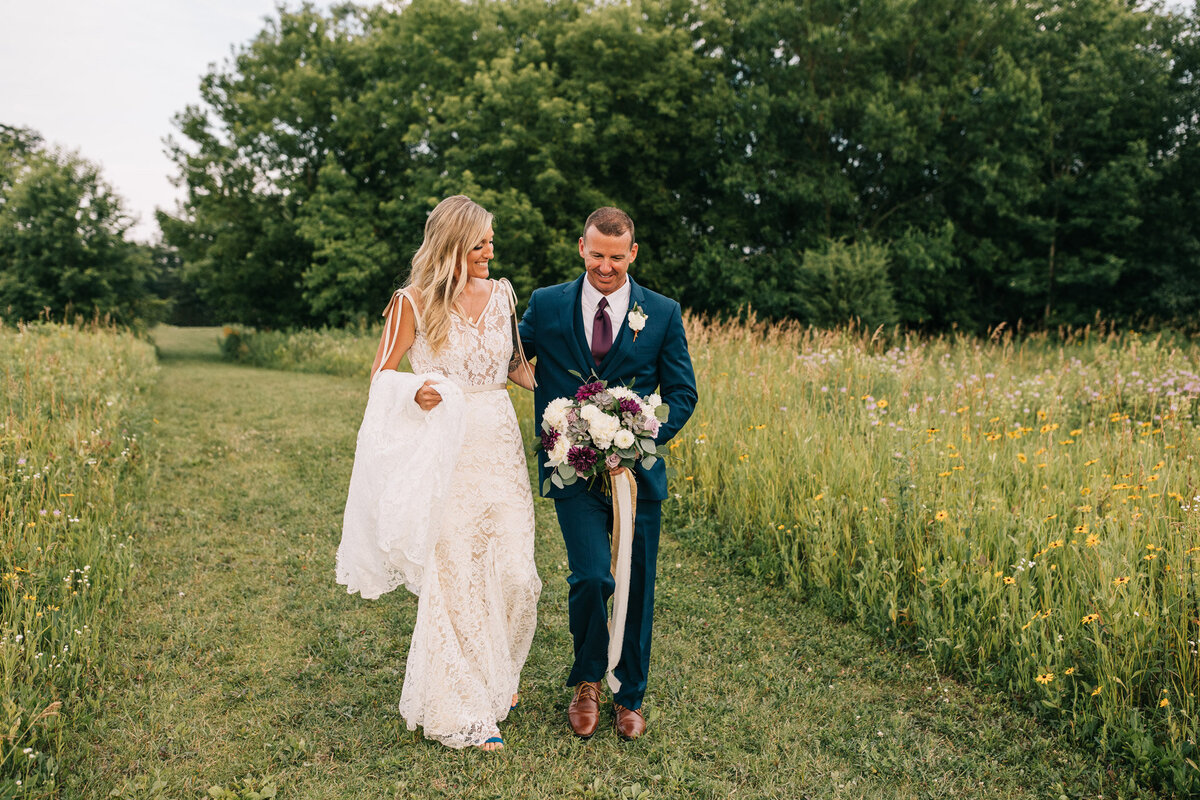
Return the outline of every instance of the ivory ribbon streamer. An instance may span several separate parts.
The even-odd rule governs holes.
[[[613,525],[611,541],[612,557],[610,567],[615,583],[612,612],[609,622],[609,637],[607,675],[607,683],[613,693],[619,692],[621,684],[613,672],[620,659],[628,607],[631,566],[631,554],[636,513],[637,493],[636,483],[632,471],[626,469],[616,475],[610,475],[613,501]]]

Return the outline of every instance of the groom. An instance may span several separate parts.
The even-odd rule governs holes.
[[[669,408],[669,418],[655,438],[660,449],[690,418],[698,397],[678,302],[638,286],[627,273],[638,252],[632,219],[622,210],[605,206],[589,215],[578,247],[586,272],[572,282],[535,290],[520,324],[520,336],[529,359],[536,356],[535,427],[540,433],[545,407],[556,397],[572,397],[591,373],[612,386],[627,385],[642,397],[658,392]],[[574,642],[574,661],[566,684],[576,688],[567,713],[572,732],[583,738],[592,737],[598,726],[609,639],[606,603],[614,591],[609,539],[613,517],[612,501],[601,486],[581,481],[564,488],[551,487],[543,495],[553,499],[569,557],[569,623]],[[650,470],[634,469],[638,491],[628,609],[620,658],[614,672],[621,685],[613,701],[615,729],[627,741],[641,737],[646,725],[641,709],[647,681],[662,500],[668,496],[665,464],[660,458]],[[627,321],[634,310],[641,310],[645,326],[633,331]],[[546,485],[545,455],[539,453],[539,485]]]

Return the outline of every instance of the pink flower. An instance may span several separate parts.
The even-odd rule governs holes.
[[[606,466],[609,470],[613,470],[619,467],[621,462],[620,456],[613,452],[612,454],[608,455],[605,462]]]

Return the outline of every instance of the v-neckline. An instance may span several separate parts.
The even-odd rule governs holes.
[[[482,335],[483,329],[484,318],[490,307],[494,298],[497,282],[495,281],[489,281],[491,285],[488,298],[483,307],[480,311],[477,322],[472,323],[469,317],[460,312],[457,308],[451,310],[453,314],[466,323],[466,327],[473,329],[477,335]]]

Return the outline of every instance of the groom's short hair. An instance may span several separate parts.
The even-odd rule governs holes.
[[[599,233],[609,236],[619,236],[627,232],[630,236],[630,245],[636,242],[634,223],[627,213],[615,207],[601,207],[592,212],[585,222],[584,231],[585,238],[588,229],[594,226]]]

